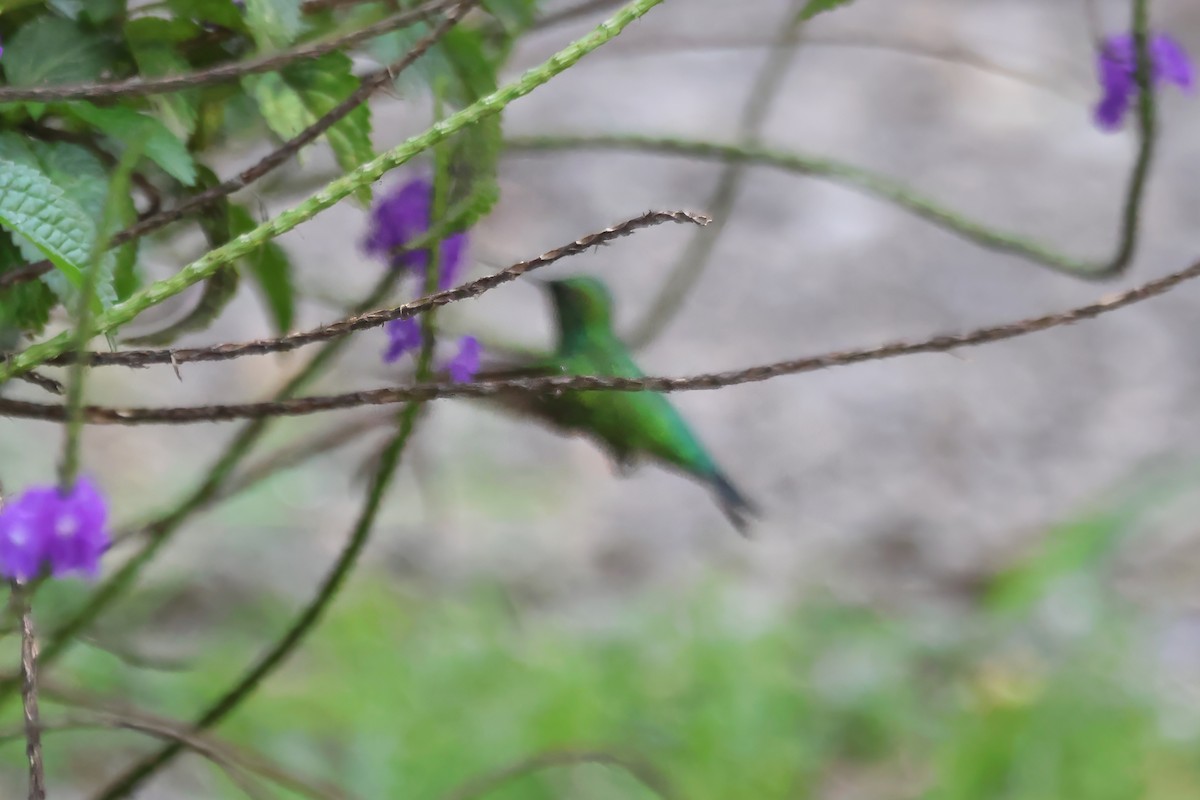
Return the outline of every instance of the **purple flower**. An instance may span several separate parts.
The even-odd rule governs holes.
[[[1097,58],[1098,77],[1105,93],[1094,110],[1095,120],[1101,129],[1111,131],[1119,128],[1138,90],[1136,79],[1136,48],[1132,34],[1111,35],[1104,43]],[[1159,33],[1149,37],[1148,48],[1151,71],[1151,85],[1157,87],[1161,82],[1173,83],[1186,91],[1193,85],[1193,66],[1186,52],[1178,42],[1166,34]]]
[[[418,178],[401,185],[378,201],[372,210],[369,232],[363,244],[364,249],[368,254],[385,256],[393,268],[406,267],[423,278],[430,265],[430,249],[424,249],[398,253],[394,252],[427,232],[430,225],[433,186],[428,180]],[[438,288],[443,290],[453,286],[462,262],[466,243],[466,233],[460,232],[444,238],[439,245],[440,270]]]
[[[383,362],[388,363],[393,363],[406,353],[419,348],[423,339],[420,323],[414,318],[390,320],[385,326],[385,331],[389,339],[388,347],[383,356]]]
[[[452,381],[459,383],[469,382],[474,378],[480,367],[481,346],[478,340],[473,336],[467,335],[460,340],[458,353],[447,363],[447,370]]]
[[[106,528],[107,510],[105,500],[93,483],[86,478],[80,478],[69,492],[61,493],[57,487],[35,487],[28,489],[7,504],[0,514],[0,576],[24,581],[37,578],[47,567],[55,578],[76,572],[92,578],[98,573],[100,558],[111,543]]]

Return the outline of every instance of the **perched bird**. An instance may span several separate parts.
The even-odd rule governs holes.
[[[505,396],[504,404],[542,419],[563,430],[588,435],[611,454],[619,468],[625,469],[646,458],[695,478],[710,487],[726,516],[743,536],[756,509],[730,482],[670,401],[658,392],[569,391],[556,394]],[[559,339],[554,354],[523,369],[480,374],[480,378],[517,375],[585,375],[636,378],[643,376],[627,347],[613,331],[612,296],[604,283],[594,277],[579,277],[541,283],[549,291],[556,311]]]

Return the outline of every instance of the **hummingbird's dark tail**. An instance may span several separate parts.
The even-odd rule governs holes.
[[[740,534],[748,538],[751,519],[760,515],[757,507],[753,504],[720,472],[714,472],[710,478],[710,482],[715,492],[721,509]]]

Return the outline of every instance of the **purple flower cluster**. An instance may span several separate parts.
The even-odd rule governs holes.
[[[467,335],[460,339],[457,354],[445,365],[452,381],[460,383],[470,382],[479,371],[482,346],[474,336]]]
[[[1109,37],[1103,44],[1097,58],[1098,77],[1104,92],[1094,111],[1096,123],[1102,130],[1111,131],[1119,128],[1138,91],[1136,80],[1136,47],[1132,34],[1122,34]],[[1149,37],[1148,46],[1151,72],[1150,83],[1155,88],[1163,82],[1172,83],[1185,90],[1190,90],[1194,82],[1193,66],[1186,51],[1176,40],[1166,34],[1158,33]]]
[[[367,254],[384,256],[392,268],[404,268],[414,273],[424,285],[431,262],[431,249],[398,252],[404,247],[427,232],[430,225],[433,188],[428,180],[417,178],[401,185],[379,199],[371,213],[369,230],[363,246]],[[385,327],[389,343],[382,357],[385,363],[393,363],[406,354],[420,349],[423,340],[420,322],[414,318],[391,320]],[[438,288],[443,291],[454,285],[463,261],[467,242],[466,232],[458,232],[447,237],[438,244]],[[457,353],[444,365],[453,381],[466,382],[472,380],[480,367],[481,345],[474,336],[466,336],[459,340]]]
[[[402,185],[377,203],[371,212],[371,226],[363,247],[368,254],[384,256],[393,268],[407,268],[424,280],[430,265],[430,249],[397,252],[402,248],[428,231],[430,223],[433,186],[428,180],[418,178]],[[447,237],[439,243],[439,264],[438,289],[443,290],[453,286],[463,259],[466,243],[466,232],[458,232]]]
[[[31,487],[7,503],[0,513],[0,576],[23,581],[34,579],[47,570],[54,578],[74,573],[94,578],[98,572],[101,557],[110,545],[110,538],[106,530],[107,509],[104,497],[90,480],[81,477],[67,493],[56,487]]]
[[[420,323],[415,319],[409,318],[389,321],[384,328],[390,342],[383,356],[384,363],[393,363],[407,353],[419,350],[423,340]],[[466,335],[459,340],[457,353],[444,365],[453,382],[470,382],[479,370],[482,351],[482,346],[475,336]]]

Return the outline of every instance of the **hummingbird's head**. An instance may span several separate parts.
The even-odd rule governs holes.
[[[577,330],[607,330],[611,328],[613,299],[607,285],[595,277],[581,276],[542,283],[550,293],[555,305],[561,330],[565,333]]]

